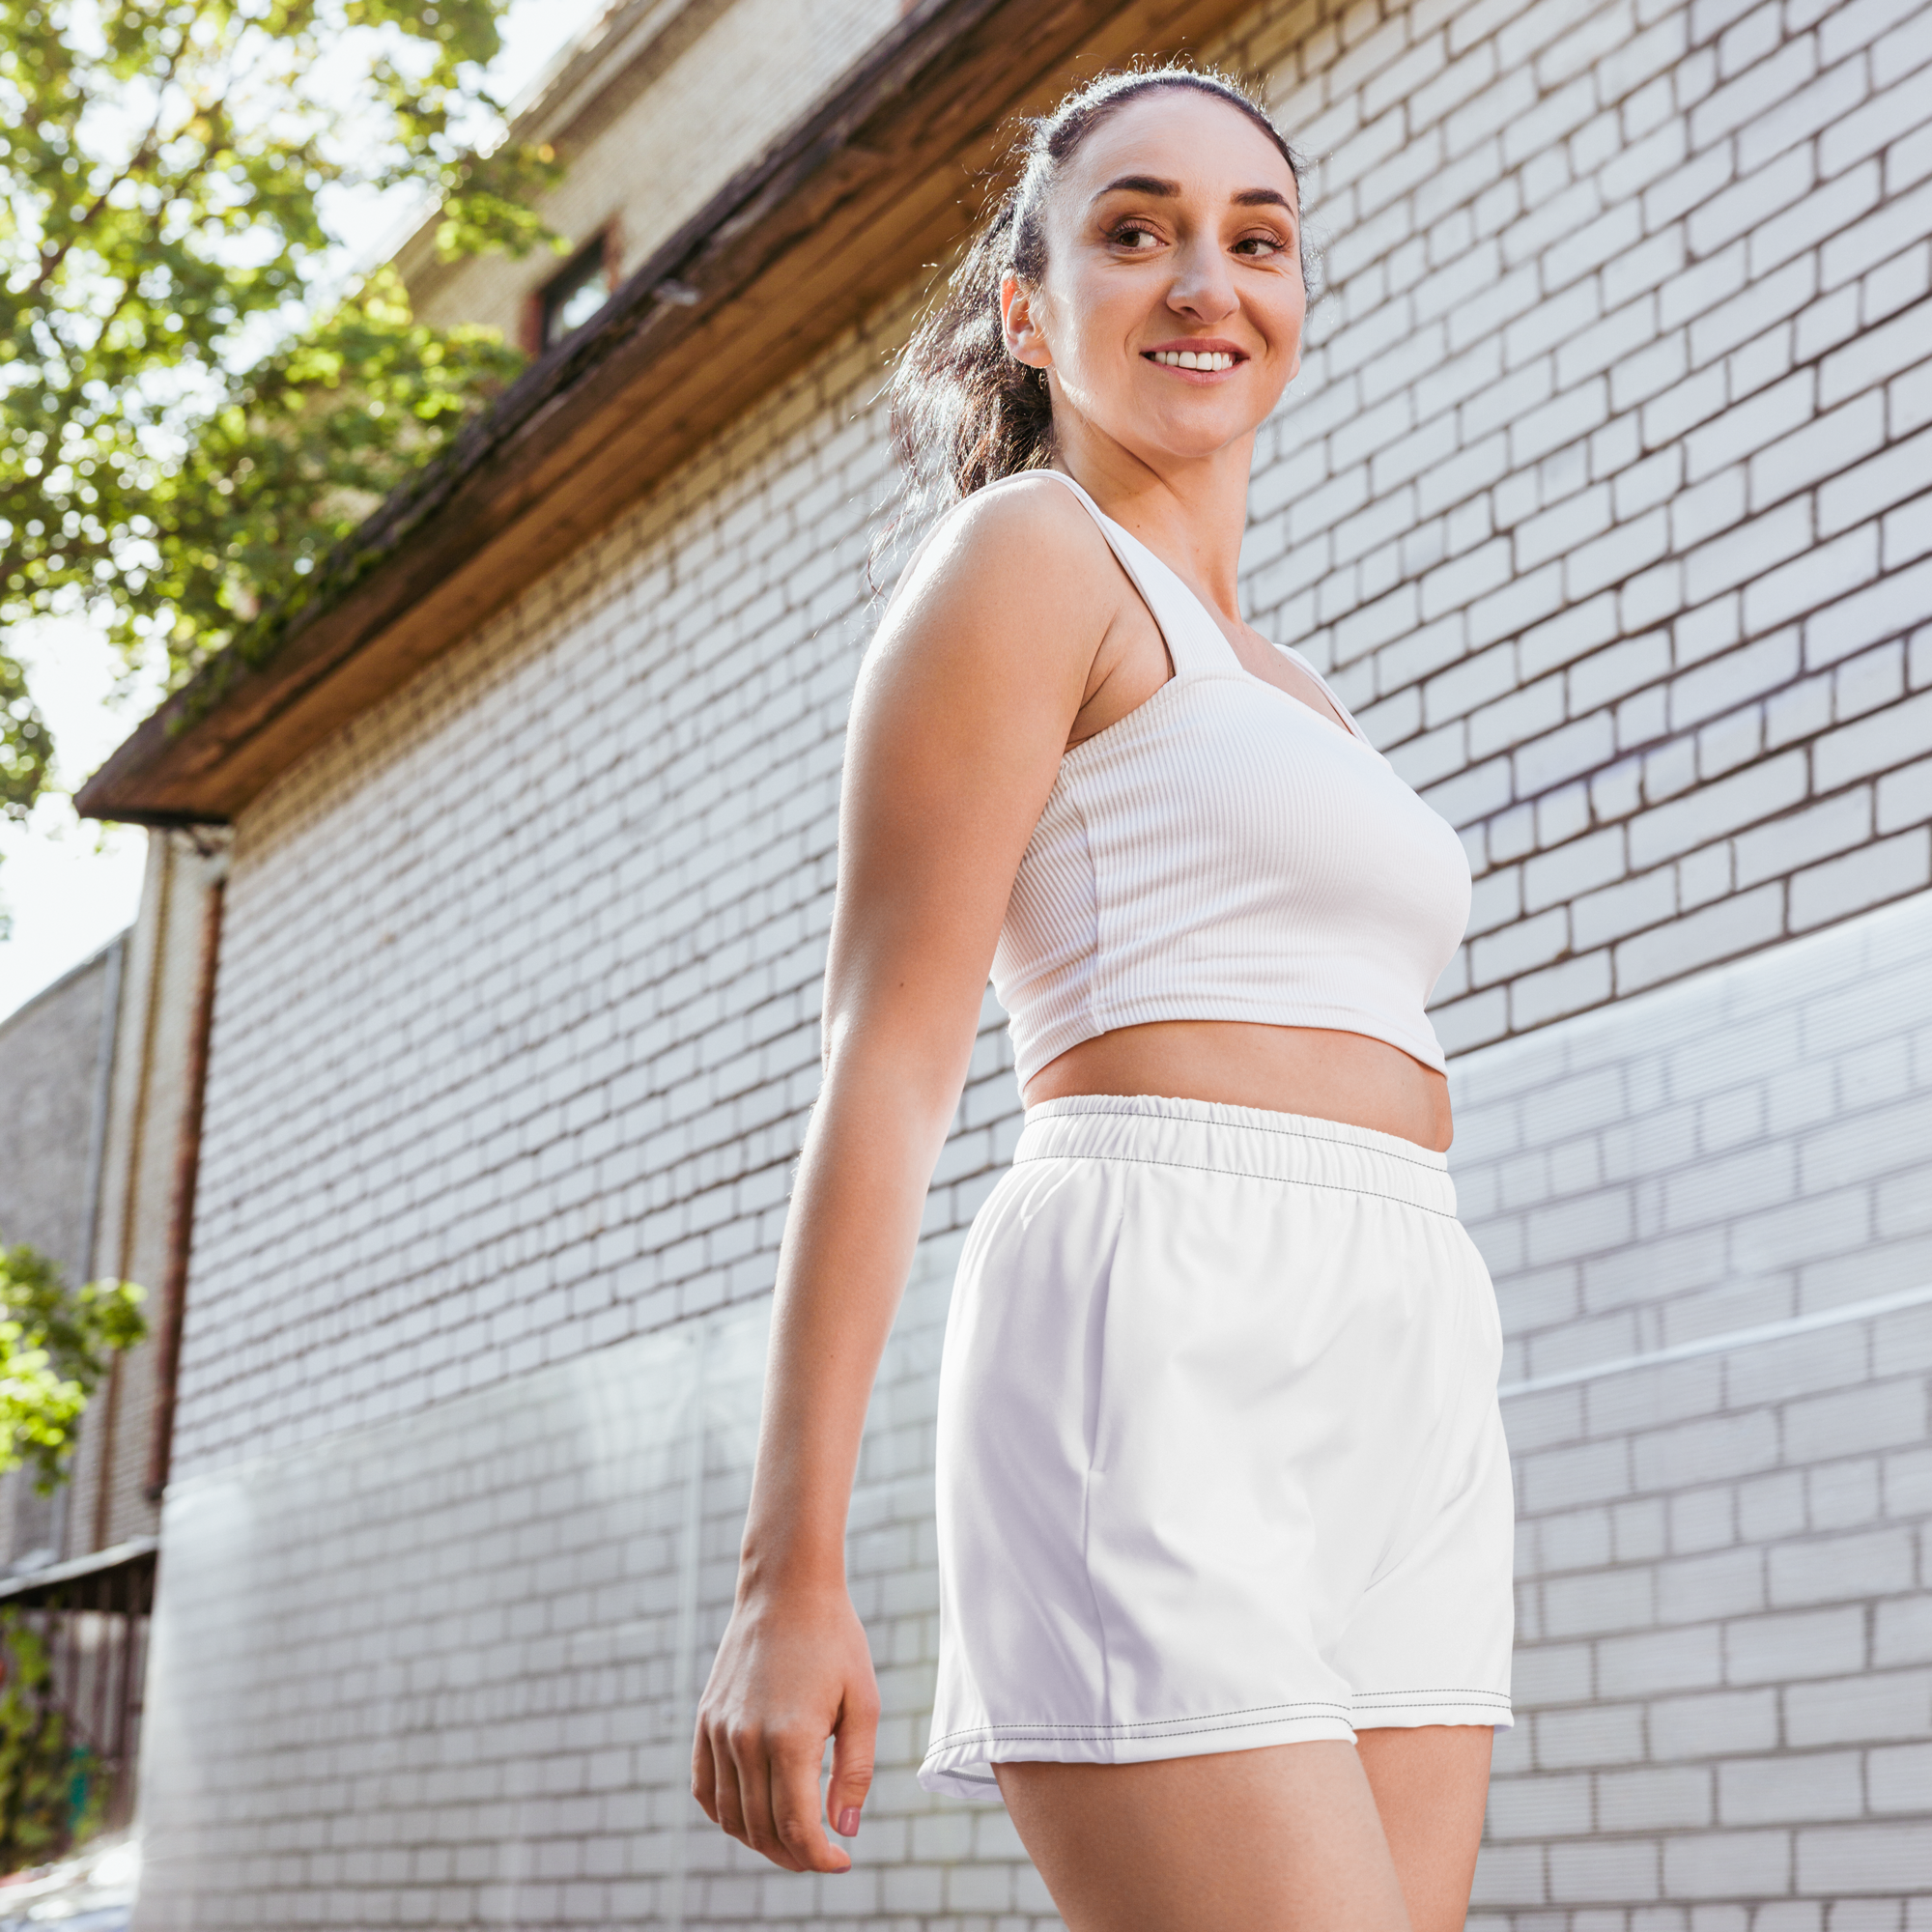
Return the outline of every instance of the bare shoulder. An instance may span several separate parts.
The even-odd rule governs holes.
[[[1014,476],[975,494],[947,514],[920,547],[895,588],[882,634],[970,632],[996,649],[1003,637],[1025,638],[1035,652],[1044,648],[1087,665],[1115,616],[1126,585],[1097,525],[1069,489],[1051,476],[1037,473]]]

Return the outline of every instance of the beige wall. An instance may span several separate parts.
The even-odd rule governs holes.
[[[628,274],[742,167],[753,160],[900,16],[897,0],[685,0],[685,4],[613,10],[611,39],[644,71],[659,70],[638,98],[577,147],[564,129],[552,128],[542,102],[529,118],[526,138],[556,140],[568,163],[567,177],[543,206],[547,219],[575,248],[613,222],[618,228],[620,274]],[[542,249],[518,262],[496,256],[445,266],[435,257],[432,222],[398,256],[419,315],[432,324],[481,323],[518,339],[526,298],[558,271],[562,259]],[[583,106],[582,94],[557,99],[568,113]]]
[[[93,1272],[135,1281],[147,1289],[152,1339],[124,1358],[97,1393],[82,1423],[65,1516],[60,1555],[72,1557],[156,1531],[159,1515],[144,1493],[153,1440],[156,1352],[179,1180],[178,1153],[187,1096],[185,1081],[203,956],[207,894],[224,862],[207,835],[153,834],[140,911],[129,936],[117,1028]]]

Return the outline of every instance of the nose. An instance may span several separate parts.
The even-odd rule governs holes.
[[[1238,306],[1232,271],[1215,238],[1203,236],[1189,241],[1179,253],[1175,277],[1166,299],[1170,309],[1207,324],[1218,323]]]

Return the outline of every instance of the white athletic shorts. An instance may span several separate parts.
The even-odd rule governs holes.
[[[1388,1135],[1294,1115],[1167,1098],[1081,1096],[1030,1108],[1012,1165],[976,1217],[958,1268],[940,1378],[937,1459],[941,1628],[935,1716],[921,1784],[954,1796],[997,1796],[991,1766],[1013,1759],[1125,1763],[1245,1749],[1389,1726],[1510,1725],[1513,1507],[1496,1391],[1502,1338],[1486,1265],[1458,1219],[1445,1157]]]

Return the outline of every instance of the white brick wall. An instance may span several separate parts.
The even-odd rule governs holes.
[[[1310,210],[1328,237],[1329,298],[1318,312],[1304,373],[1261,451],[1245,563],[1252,614],[1324,665],[1402,772],[1463,830],[1480,884],[1469,942],[1437,991],[1436,1026],[1453,1050],[1521,1032],[1932,884],[1932,10],[1909,0],[1693,1],[1419,0],[1413,6],[1269,8],[1233,41],[1243,64],[1264,72],[1289,131],[1320,158]]]
[[[929,1386],[910,1370],[892,1402],[894,1516],[857,1530],[895,1727],[859,1905],[800,1903],[670,1832],[681,1657],[661,1609],[676,1568],[661,1546],[585,1623],[580,1559],[535,1577],[514,1534],[436,1541],[443,1464],[477,1417],[558,1412],[562,1391],[645,1374],[695,1324],[756,1323],[811,1095],[843,714],[869,613],[860,565],[888,472],[875,392],[904,305],[753,412],[660,495],[267,794],[238,828],[211,1077],[163,1596],[167,1638],[146,1804],[163,1863],[142,1925],[299,1922],[348,1887],[357,1922],[561,1923],[669,1908],[665,1859],[685,1858],[684,1919],[726,1925],[784,1914],[990,1932],[1044,1910],[997,1828],[926,1803],[910,1783],[931,1650],[921,1486]],[[1457,1061],[1459,1184],[1500,1285],[1516,1378],[1536,1380],[1926,1281],[1927,901],[1865,914],[1926,884],[1932,773],[1927,178],[1932,166],[1927,10],[1861,0],[1833,11],[1420,0],[1414,7],[1260,7],[1223,50],[1268,73],[1294,131],[1317,154],[1333,293],[1295,396],[1262,440],[1244,582],[1257,619],[1329,666],[1391,756],[1463,830],[1477,873],[1476,917],[1436,1015]],[[1861,1440],[1866,1417],[1924,1399],[1919,1371],[1845,1355],[1894,1329],[1843,1323],[1818,1344],[1823,1381],[1745,1387],[1806,1349],[1723,1354],[1514,1398],[1525,1505],[1525,1724],[1504,1754],[1483,1910],[1610,1914],[1564,1932],[1726,1932],[1689,1901],[1756,1902],[1765,1932],[1816,1932],[1823,1899],[1908,1895],[1894,1852],[1932,1728],[1826,1734],[1817,1682],[1868,1711],[1920,1664],[1924,1499],[1905,1446]],[[992,1183],[1018,1125],[1009,1056],[992,1006],[925,1217],[935,1267]],[[625,1461],[659,1453],[619,1433],[554,1464],[586,1550],[624,1548]],[[698,1652],[724,1598],[747,1434],[718,1441],[706,1558],[674,1585]],[[339,1568],[345,1673],[282,1644]],[[232,1733],[237,1769],[205,1762],[206,1712],[233,1713],[244,1679],[284,1695]],[[541,1486],[516,1454],[473,1470],[475,1522]],[[547,1810],[516,1779],[591,1779],[615,1796]],[[540,1636],[617,1659],[594,1696]],[[487,1650],[536,1702],[461,1690]],[[1781,1814],[1780,1780],[1816,1778],[1808,1817]],[[567,1720],[610,1709],[634,1731],[600,1741]],[[425,1579],[445,1549],[468,1622]],[[327,1523],[307,1551],[275,1523]],[[1800,1601],[1815,1569],[1845,1594]]]
[[[695,1704],[732,1598],[763,1362],[766,1303],[698,1318],[307,1449],[194,1478],[171,1492],[164,1529],[170,1577],[158,1611],[144,1751],[142,1932],[296,1926],[734,1927],[783,1921],[1040,1932],[1060,1923],[1003,1810],[929,1799],[913,1777],[929,1727],[935,1633],[930,1421],[956,1235],[926,1242],[872,1403],[852,1513],[847,1568],[874,1647],[882,1696],[879,1767],[850,1875],[835,1879],[782,1874],[708,1825],[686,1793]]]
[[[1713,1901],[1756,1907],[1755,1932],[1905,1924],[1908,1900],[1931,1896],[1932,1450],[1925,1442],[1932,1304],[1932,895],[1457,1064],[1457,1178],[1465,1214],[1494,1267],[1511,1348],[1507,1403],[1521,1520],[1518,1728],[1501,1738],[1474,1922],[1503,1932],[1660,1931],[1703,1932],[1683,1915]],[[847,1556],[881,1678],[880,1771],[848,1880],[780,1876],[707,1826],[684,1794],[690,1716],[729,1603],[755,1425],[765,1303],[696,1319],[295,1451],[206,1471],[171,1492],[144,1774],[148,1858],[140,1932],[290,1924],[742,1927],[778,1921],[1011,1932],[1058,1924],[1001,1811],[929,1799],[913,1778],[928,1727],[936,1636],[929,1426],[956,1231],[924,1241],[871,1407]],[[1738,1331],[1808,1317],[1825,1324],[1785,1340],[1738,1340]],[[1891,1313],[1838,1319],[1902,1284],[1921,1292]],[[1766,1199],[1801,1208],[1768,1226]],[[1615,1367],[1673,1348],[1689,1357]]]
[[[1599,1932],[1605,1910],[1677,1927],[1698,1903],[1755,1904],[1765,1932],[1858,1925],[1922,1926],[1932,1891],[1932,895],[1924,895],[1732,968],[1462,1059],[1455,1069],[1460,1206],[1495,1273],[1509,1345],[1504,1410],[1517,1462],[1520,1594],[1517,1729],[1500,1740],[1474,1923]],[[1748,1330],[1817,1322],[1780,1339]]]
[[[378,1420],[762,1293],[770,1284],[791,1159],[818,1079],[818,983],[829,914],[842,721],[867,618],[862,563],[886,466],[875,411],[851,414],[877,385],[878,346],[865,339],[777,397],[658,501],[566,564],[526,602],[297,772],[245,817],[236,844],[212,1063],[175,1465],[183,1473]],[[984,1129],[949,1150],[949,1174],[971,1177],[1002,1154]],[[934,1194],[935,1226],[971,1216],[971,1179]],[[1007,1063],[989,1042],[979,1078]]]

